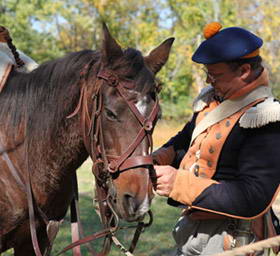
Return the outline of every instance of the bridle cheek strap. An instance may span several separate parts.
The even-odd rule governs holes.
[[[139,122],[142,127],[133,142],[129,146],[127,150],[120,156],[117,157],[112,161],[109,159],[109,164],[108,168],[109,172],[114,173],[118,171],[122,171],[131,168],[136,168],[142,166],[153,165],[152,156],[142,156],[130,157],[142,141],[147,135],[150,146],[150,151],[152,151],[152,142],[151,133],[155,124],[159,111],[159,104],[157,99],[149,116],[147,119],[140,113],[136,106],[132,101],[128,99],[127,94],[124,88],[133,88],[132,83],[120,81],[118,79],[113,73],[107,70],[103,70],[98,73],[98,77],[106,81],[108,85],[116,88],[129,107],[132,112]]]
[[[159,105],[157,100],[150,115],[148,119],[144,120],[143,124],[142,122],[142,127],[138,134],[136,138],[129,146],[125,153],[122,154],[117,160],[109,161],[110,162],[109,167],[109,171],[113,173],[117,171],[122,171],[129,168],[135,168],[141,166],[153,165],[153,161],[151,156],[150,155],[144,156],[134,156],[130,157],[135,150],[147,135],[150,146],[150,151],[152,151],[152,142],[151,133],[155,123],[155,121],[159,111]],[[131,105],[131,102],[128,102],[129,106]],[[137,110],[139,113],[138,109]]]

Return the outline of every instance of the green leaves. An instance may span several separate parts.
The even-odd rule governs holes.
[[[101,28],[101,22],[105,21],[114,37],[123,48],[132,47],[139,49],[146,55],[156,46],[169,37],[175,37],[176,39],[172,48],[169,60],[164,68],[159,72],[158,76],[164,85],[160,96],[166,105],[177,104],[187,98],[187,103],[181,105],[182,111],[175,111],[168,114],[174,116],[178,113],[191,112],[185,109],[191,109],[191,100],[205,84],[200,69],[200,65],[194,64],[190,58],[200,42],[204,40],[202,30],[205,24],[214,21],[220,21],[224,27],[231,26],[243,26],[258,34],[264,39],[265,43],[261,53],[267,61],[268,66],[273,72],[271,78],[274,84],[279,84],[280,80],[279,70],[280,66],[278,59],[280,49],[278,36],[280,27],[280,0],[263,0],[256,2],[249,0],[207,0],[201,1],[191,0],[187,1],[183,0],[98,0],[5,0],[0,5],[0,24],[8,28],[16,46],[39,62],[39,63],[62,56],[68,52],[86,49],[100,49],[102,37]],[[280,91],[275,85],[275,90],[280,96]]]

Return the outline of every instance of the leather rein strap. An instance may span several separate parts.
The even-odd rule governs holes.
[[[36,230],[36,225],[35,212],[39,213],[40,218],[43,220],[47,227],[47,233],[49,244],[44,255],[48,255],[51,249],[54,240],[59,229],[60,221],[53,220],[49,220],[43,211],[37,204],[34,198],[33,193],[31,182],[31,176],[29,168],[27,168],[27,175],[26,182],[19,170],[15,167],[8,154],[1,141],[0,142],[0,151],[1,157],[6,163],[10,170],[12,175],[22,191],[22,192],[26,194],[28,206],[29,220],[30,230],[32,243],[34,251],[37,256],[43,256],[40,249],[37,235]],[[28,156],[27,158],[27,167],[28,165]],[[27,152],[25,152],[25,153],[27,157]]]

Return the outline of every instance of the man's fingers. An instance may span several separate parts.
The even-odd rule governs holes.
[[[171,166],[167,165],[163,166],[154,166],[154,168],[156,172],[157,179],[155,189],[157,194],[163,196],[169,196],[170,193],[172,189],[175,177],[177,172],[176,169]]]
[[[168,196],[168,194],[165,188],[165,186],[159,185],[157,185],[156,190],[155,190],[158,195],[163,196]]]
[[[154,170],[155,168],[157,178],[158,178],[164,175],[165,171],[165,166],[156,166],[158,165],[154,166]]]

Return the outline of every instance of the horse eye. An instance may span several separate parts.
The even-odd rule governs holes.
[[[116,114],[107,108],[105,110],[107,118],[112,121],[118,121],[118,118]]]

